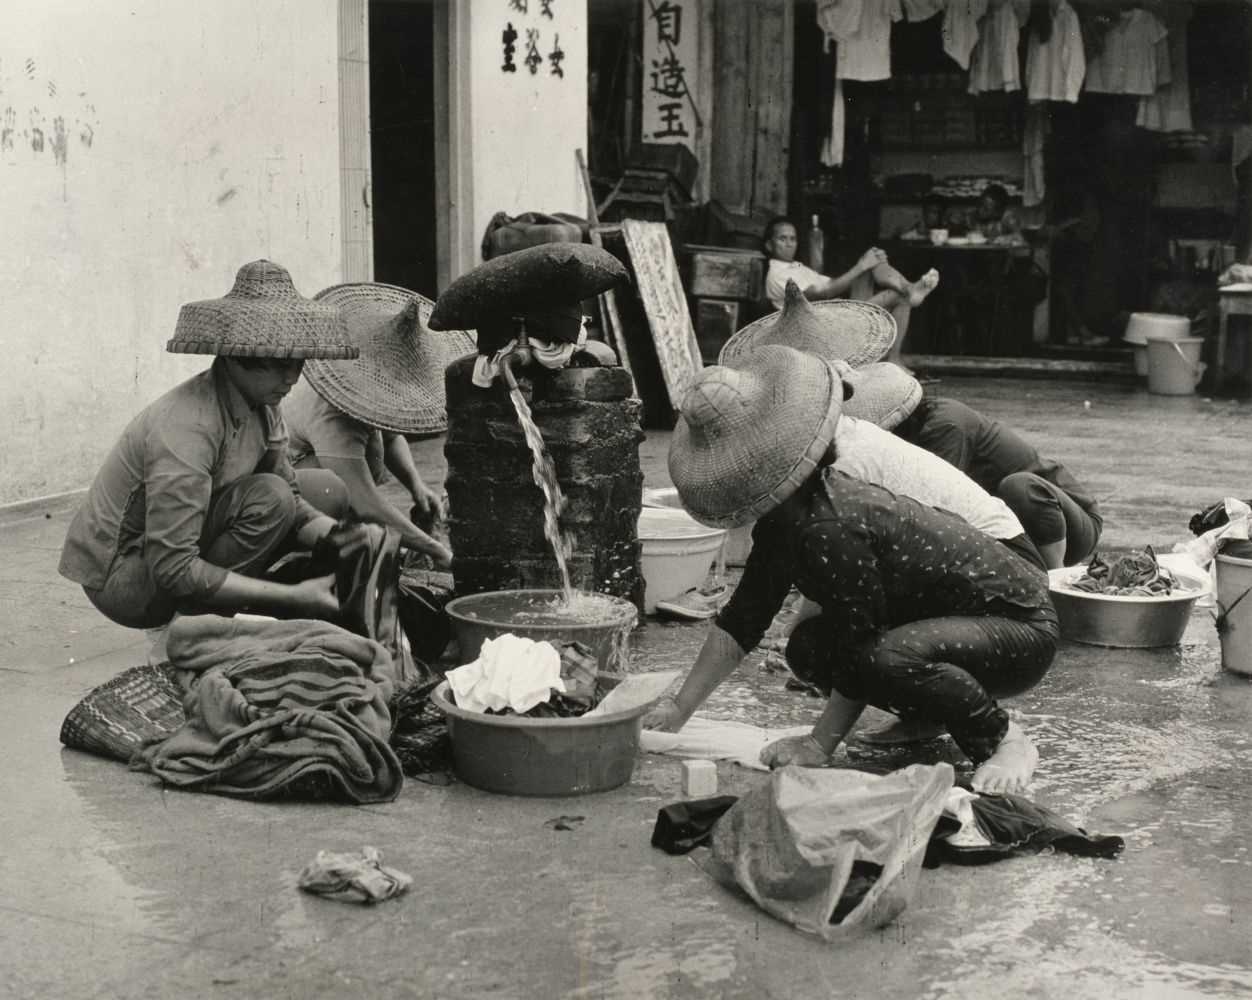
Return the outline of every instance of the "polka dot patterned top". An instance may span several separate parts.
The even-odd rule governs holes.
[[[1054,620],[1045,575],[1003,545],[954,515],[831,470],[815,474],[790,502],[761,519],[754,529],[752,550],[739,585],[716,621],[746,651],[756,647],[793,585],[825,609],[834,610],[859,634],[875,633],[913,622],[950,615],[1007,614],[1018,608],[1024,618],[1043,613]]]

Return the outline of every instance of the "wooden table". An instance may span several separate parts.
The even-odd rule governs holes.
[[[1231,315],[1252,316],[1252,287],[1242,286],[1233,286],[1229,288],[1218,288],[1218,333],[1214,366],[1213,389],[1218,390],[1221,386],[1226,375],[1226,354],[1229,319]]]
[[[1029,245],[995,243],[934,245],[927,241],[896,240],[881,244],[887,251],[891,263],[910,280],[915,280],[931,266],[940,272],[940,285],[914,314],[909,327],[918,326],[917,335],[909,334],[906,340],[906,351],[917,352],[925,345],[932,353],[971,354],[1019,354],[1029,352],[1030,330],[1016,331],[1008,320],[1015,306],[1007,298],[1003,278],[1013,258],[1030,258],[1033,252]],[[985,302],[978,304],[976,298],[985,298]]]

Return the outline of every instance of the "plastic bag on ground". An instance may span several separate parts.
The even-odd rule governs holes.
[[[955,776],[950,764],[914,765],[881,777],[850,770],[785,767],[740,800],[715,826],[712,855],[733,872],[734,879],[762,909],[804,931],[834,941],[856,929],[882,927],[901,913],[911,899],[932,830],[941,813]]]

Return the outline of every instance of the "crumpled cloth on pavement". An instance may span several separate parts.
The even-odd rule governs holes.
[[[641,734],[640,748],[645,752],[681,757],[716,760],[729,759],[745,767],[765,771],[770,770],[760,760],[760,753],[765,746],[784,737],[803,734],[811,731],[812,726],[799,726],[773,730],[733,721],[716,721],[696,715],[692,717],[679,732],[671,733],[644,729]]]
[[[964,865],[981,865],[1019,854],[1037,853],[1049,847],[1077,856],[1110,859],[1117,856],[1125,847],[1124,839],[1118,836],[1092,834],[1068,821],[1057,813],[1022,796],[1008,793],[994,794],[968,792],[953,796],[960,788],[949,791],[945,808],[931,836],[924,863],[930,869],[944,863]],[[967,807],[972,829],[962,813]]]
[[[182,617],[171,624],[167,649],[182,688],[186,722],[169,737],[143,748],[133,766],[151,771],[167,783],[186,789],[264,799],[320,781],[343,798],[358,803],[386,802],[396,798],[404,782],[400,764],[388,742],[391,726],[388,704],[395,683],[392,659],[380,644],[326,622],[310,620],[253,620],[206,615]]]
[[[527,337],[527,344],[535,361],[544,367],[553,370],[566,367],[575,353],[585,346],[587,337],[586,324],[588,318],[584,316],[579,334],[576,342],[547,341]],[[512,340],[494,354],[477,356],[471,378],[473,384],[480,388],[489,389],[500,372],[502,360],[518,346],[517,340]]]
[[[446,676],[458,707],[471,712],[502,711],[509,708],[520,715],[548,700],[553,692],[565,693],[566,685],[561,676],[561,658],[557,649],[547,641],[537,641],[510,633],[484,640],[477,660],[448,672]]]
[[[307,892],[346,902],[374,903],[391,898],[406,891],[412,883],[412,876],[395,869],[382,866],[382,853],[375,847],[365,846],[359,854],[319,851],[315,860],[301,871],[298,882],[299,888]]]

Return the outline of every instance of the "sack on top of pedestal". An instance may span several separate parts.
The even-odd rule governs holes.
[[[532,247],[501,256],[480,265],[452,283],[438,299],[427,325],[433,330],[477,329],[479,353],[494,353],[516,336],[520,318],[531,336],[550,341],[577,342],[581,327],[581,302],[630,280],[624,265],[608,251],[588,244],[557,243]]]

